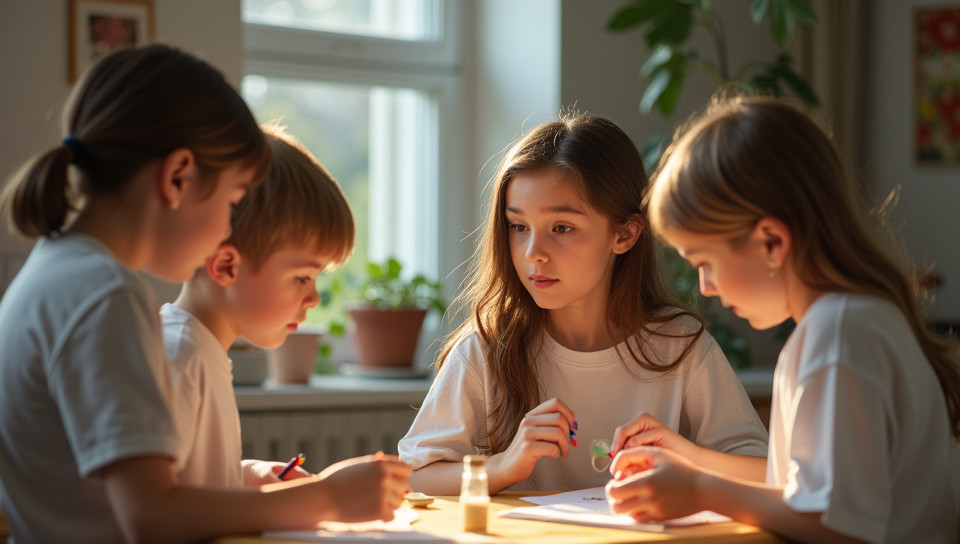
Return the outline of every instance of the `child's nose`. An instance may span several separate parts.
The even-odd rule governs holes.
[[[315,307],[319,304],[320,300],[319,293],[315,289],[311,289],[306,296],[303,301],[303,306],[306,308],[311,308]]]
[[[544,262],[548,260],[546,251],[544,249],[540,238],[534,234],[532,232],[529,238],[526,254],[527,258],[530,262]]]

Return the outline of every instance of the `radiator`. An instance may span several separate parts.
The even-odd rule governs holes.
[[[285,461],[302,452],[306,458],[303,468],[311,472],[319,472],[332,463],[349,458],[381,451],[392,454],[397,454],[397,443],[406,433],[417,413],[411,406],[392,406],[376,408],[348,408],[344,409],[328,408],[322,410],[288,411],[240,412],[243,458]]]

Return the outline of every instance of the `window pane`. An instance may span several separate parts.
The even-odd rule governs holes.
[[[354,212],[357,232],[355,255],[366,255],[368,238],[367,223],[364,219],[368,215],[370,98],[370,89],[365,87],[271,78],[250,74],[243,79],[242,88],[244,96],[259,122],[277,121],[306,146],[329,171],[340,184]]]
[[[429,41],[438,39],[439,3],[435,0],[243,0],[243,17],[245,22],[269,25],[416,41]]]
[[[381,261],[391,255],[403,261],[407,273],[435,273],[437,254],[436,103],[428,93],[415,89],[323,82],[248,74],[241,85],[243,94],[259,122],[276,120],[308,148],[339,182],[350,204],[356,224],[356,248],[347,266],[357,270],[368,260]]]

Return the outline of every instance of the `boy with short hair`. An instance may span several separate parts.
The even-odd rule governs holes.
[[[239,416],[232,386],[232,367],[226,351],[239,336],[260,348],[276,348],[305,319],[307,310],[320,302],[314,283],[320,273],[345,262],[354,248],[354,227],[352,215],[341,189],[325,169],[301,144],[277,126],[264,126],[274,150],[274,160],[264,184],[250,190],[231,217],[231,234],[184,286],[176,301],[161,308],[166,358],[172,363],[172,397],[170,406],[181,440],[177,477],[184,484],[236,488],[277,482],[283,462],[247,460],[242,461]],[[308,476],[307,472],[299,468],[285,478]]]

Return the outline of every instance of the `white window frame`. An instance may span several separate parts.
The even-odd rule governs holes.
[[[421,235],[414,241],[408,234],[386,227],[401,210],[384,208],[371,200],[370,213],[379,221],[371,224],[370,255],[357,257],[381,260],[392,254],[404,258],[409,272],[422,272],[445,280],[445,294],[451,295],[460,282],[446,276],[469,257],[471,250],[462,239],[472,230],[474,178],[468,165],[467,100],[464,82],[461,38],[464,25],[462,0],[436,0],[441,8],[437,36],[431,41],[411,41],[244,23],[245,74],[333,83],[410,88],[420,90],[434,98],[436,107],[425,114],[435,116],[437,146],[425,157],[398,156],[382,163],[372,162],[369,173],[371,186],[388,195],[393,191],[388,173],[394,171],[389,160],[417,160],[423,165],[423,175],[433,177],[437,183],[427,184],[416,194],[401,195],[406,199],[417,202],[424,209],[436,209],[437,214],[422,214],[415,219]],[[387,126],[378,136],[389,138],[390,130]]]

